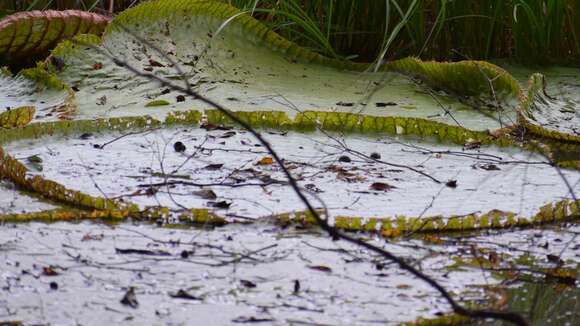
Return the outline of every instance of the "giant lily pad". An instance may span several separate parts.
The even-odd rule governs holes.
[[[514,78],[504,70],[491,64],[471,61],[455,63],[422,62],[411,58],[389,63],[378,73],[369,72],[364,65],[328,59],[302,48],[280,37],[252,18],[225,4],[203,1],[161,1],[149,2],[124,12],[110,24],[103,38],[87,35],[60,43],[46,63],[22,74],[61,94],[67,93],[67,103],[75,102],[75,121],[38,124],[0,134],[1,141],[5,143],[48,135],[84,138],[82,144],[91,144],[93,134],[107,130],[125,132],[137,128],[141,131],[176,124],[196,124],[203,121],[218,125],[231,123],[223,115],[195,98],[187,98],[144,77],[138,76],[113,62],[114,58],[145,72],[179,82],[185,77],[195,90],[234,110],[238,116],[252,125],[283,130],[314,130],[426,136],[467,146],[506,145],[496,130],[516,122],[516,109],[526,108],[525,103],[535,103],[533,96],[525,96]],[[116,167],[125,162],[146,162],[144,157],[132,158],[99,146],[108,142],[99,137],[90,149],[94,154],[73,152],[98,173],[112,178],[103,187],[87,182],[79,189],[78,176],[71,171],[64,173],[66,162],[47,156],[43,170],[34,172],[7,154],[14,151],[19,158],[37,154],[43,143],[33,144],[13,143],[4,156],[4,175],[23,188],[40,193],[51,200],[84,208],[117,212],[106,215],[125,216],[145,212],[144,217],[167,216],[169,211],[202,208],[203,213],[213,211],[204,201],[194,198],[185,205],[177,205],[171,195],[142,196],[137,184],[115,173],[145,170],[145,166]],[[541,196],[495,194],[497,184],[486,190],[475,181],[494,170],[511,184],[518,184],[499,166],[508,162],[534,169],[555,187],[560,176],[552,170],[545,159],[534,157],[532,164],[523,164],[525,153],[507,152],[518,159],[508,159],[494,149],[481,157],[494,157],[478,170],[479,155],[465,154],[475,160],[466,181],[474,189],[482,189],[481,195],[469,190],[460,207],[449,206],[426,215],[438,217],[469,216],[474,220],[459,227],[492,226],[487,213],[496,210],[509,221],[504,226],[515,223],[520,217],[534,222],[540,207],[567,198],[567,188],[554,188],[555,193],[543,192]],[[331,216],[378,217],[425,217],[418,207],[425,207],[432,193],[447,183],[448,188],[455,188],[451,175],[435,175],[444,170],[457,171],[456,160],[439,158],[441,166],[413,168],[419,162],[407,161],[396,164],[414,172],[404,178],[409,186],[425,183],[422,192],[412,192],[394,200],[393,205],[376,205],[374,191],[398,189],[387,181],[370,182],[372,177],[353,177],[355,181],[367,180],[362,189],[342,183],[353,181],[348,170],[326,164],[321,166],[322,170],[301,171],[327,177],[319,181],[334,188],[344,188],[345,194],[330,195],[325,201],[343,203],[353,200],[351,192],[360,193],[360,207],[352,206],[350,210],[330,210]],[[299,202],[290,198],[288,190],[279,183],[273,186],[283,188],[275,206],[241,205],[236,214],[247,213],[253,218],[296,210]],[[561,219],[573,216],[575,203],[564,202],[564,211],[547,210]],[[425,155],[441,152],[461,153],[462,148],[433,149],[431,144],[419,152]],[[227,196],[259,197],[259,191],[239,192],[235,186]],[[167,182],[167,171],[153,171],[153,183]],[[212,135],[193,131],[180,137],[199,139]],[[56,144],[60,149],[81,145],[61,139]],[[456,201],[463,186],[459,186],[443,203]],[[396,158],[398,148],[391,144],[384,156]],[[146,143],[128,143],[124,152],[135,153],[129,147],[147,147]],[[372,145],[357,144],[357,151],[370,152]],[[168,142],[156,150],[162,156],[171,147]],[[417,206],[399,203],[411,195]],[[285,140],[296,146],[300,137],[294,135]],[[127,194],[117,192],[122,189],[136,193],[121,201]],[[99,158],[102,171],[92,166]],[[333,174],[341,176],[336,185],[332,180]],[[160,133],[161,139],[171,139],[168,133]],[[234,163],[242,159],[229,152]],[[407,140],[412,148],[418,148],[414,140]],[[230,204],[221,203],[219,208],[230,208]],[[160,206],[152,212],[146,207]],[[373,175],[363,168],[360,173]],[[475,197],[472,206],[465,204]],[[203,179],[202,184],[216,181]],[[288,152],[299,153],[297,147]],[[202,111],[190,111],[195,106]],[[69,156],[69,162],[79,161]],[[302,164],[310,164],[291,157]]]
[[[580,69],[567,69],[549,70],[547,76],[537,73],[531,76],[528,85],[527,100],[524,105],[521,114],[524,125],[533,132],[543,136],[574,142],[580,142]]]
[[[171,110],[183,110],[195,107],[204,109],[208,106],[194,99],[179,100],[175,94],[112,63],[109,56],[124,61],[138,69],[180,82],[179,74],[174,64],[162,56],[167,56],[183,69],[188,81],[194,89],[235,110],[244,111],[276,110],[285,112],[292,116],[307,110],[334,112],[363,113],[367,115],[422,119],[474,131],[494,130],[515,123],[515,100],[518,94],[517,83],[498,68],[489,70],[489,64],[477,63],[449,65],[424,64],[426,79],[454,92],[462,91],[470,96],[490,93],[487,78],[497,78],[497,93],[504,95],[501,107],[474,109],[458,100],[422,86],[408,77],[392,72],[364,72],[364,66],[324,58],[283,39],[249,16],[241,15],[235,9],[224,4],[204,1],[154,1],[125,12],[115,19],[105,34],[101,45],[96,48],[69,42],[63,44],[53,52],[53,57],[64,61],[64,69],[57,75],[66,83],[78,89],[79,118],[107,117],[149,114],[161,118]],[[386,67],[415,76],[419,71],[405,62]],[[150,107],[156,101],[170,104],[162,107]],[[457,81],[444,83],[439,81],[447,79]],[[428,70],[432,66],[437,66],[437,70]],[[235,18],[224,23],[231,15]]]
[[[4,75],[0,75],[0,113],[9,110],[15,109],[21,107],[33,107],[37,113],[35,116],[35,121],[42,121],[55,120],[60,116],[66,116],[74,110],[74,95],[63,89],[48,88],[45,86],[21,75],[14,77]]]
[[[0,62],[7,64],[14,64],[18,60],[22,62],[46,53],[60,41],[71,37],[78,34],[88,33],[101,34],[108,22],[110,18],[98,14],[75,10],[57,11],[49,10],[47,11],[32,11],[19,13],[6,17],[0,21]]]

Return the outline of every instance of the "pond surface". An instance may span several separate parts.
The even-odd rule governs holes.
[[[179,325],[195,324],[226,325],[259,321],[265,325],[395,325],[421,317],[432,317],[449,312],[449,306],[431,288],[403,272],[394,265],[365,251],[339,241],[332,241],[316,229],[290,226],[282,228],[266,224],[250,226],[233,225],[212,229],[171,229],[148,224],[123,223],[118,225],[85,222],[45,224],[5,224],[0,229],[0,320],[17,320],[29,324],[48,323],[62,325],[134,324]],[[562,259],[567,266],[577,270],[580,253],[580,227],[533,230],[441,238],[437,241],[411,240],[368,240],[406,259],[436,279],[463,302],[513,308],[534,320],[535,325],[578,325],[578,285],[542,281],[542,277],[522,271],[509,281],[479,266],[467,262],[477,256],[496,255],[494,268],[514,266],[515,262],[532,261],[535,269],[553,266],[546,254],[557,254],[566,246]],[[131,287],[135,295],[126,297]]]

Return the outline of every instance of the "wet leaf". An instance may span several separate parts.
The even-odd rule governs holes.
[[[260,318],[252,316],[251,317],[241,316],[232,320],[232,322],[237,323],[258,323],[271,322],[275,321],[275,319],[269,318]]]
[[[298,294],[300,291],[301,285],[299,280],[294,280],[293,292],[294,294]]]
[[[550,262],[555,263],[559,265],[563,265],[564,263],[564,261],[557,255],[550,254],[546,255],[546,257]]]
[[[229,209],[229,208],[232,204],[232,202],[224,201],[219,201],[217,202],[208,202],[208,204],[211,208],[212,207],[223,209]]]
[[[395,106],[398,104],[394,102],[377,102],[375,103],[376,107],[380,107]]]
[[[150,66],[155,67],[164,67],[166,66],[161,63],[155,60],[151,59],[149,59],[149,62]]]
[[[491,164],[484,164],[477,166],[480,168],[484,170],[491,171],[497,171],[501,170],[497,165],[493,164],[489,163]]]
[[[174,293],[170,292],[169,295],[172,298],[188,300],[202,301],[204,299],[195,296],[182,289],[179,289],[178,291]]]
[[[308,190],[315,193],[321,193],[324,191],[320,189],[314,184],[306,184],[304,187]]]
[[[237,133],[234,131],[228,131],[224,133],[218,138],[229,138],[236,135]]]
[[[43,161],[41,157],[37,155],[33,155],[26,158],[29,163],[35,163],[39,164],[44,162]]]
[[[249,288],[255,288],[257,287],[256,283],[255,283],[251,281],[242,279],[241,281],[240,279],[240,282],[244,287]]]
[[[193,191],[192,194],[193,194],[207,200],[213,200],[217,199],[217,196],[213,190],[209,189],[204,189],[197,191]]]
[[[446,182],[446,186],[452,188],[456,188],[457,186],[457,180],[450,180]]]
[[[139,304],[137,300],[134,287],[129,287],[129,288],[126,292],[123,297],[120,301],[123,305],[125,305],[129,306],[133,308],[137,308]]]
[[[208,131],[219,130],[230,130],[233,128],[231,127],[209,123],[205,122],[207,123],[202,123],[199,127]]]
[[[92,133],[82,133],[79,137],[79,139],[86,140],[90,139],[93,135]]]
[[[366,178],[364,177],[348,171],[344,168],[340,166],[335,165],[331,165],[326,168],[327,171],[336,173],[336,175],[337,179],[345,181],[350,183],[351,182],[361,182],[366,180]]]
[[[377,191],[382,191],[386,192],[396,188],[395,186],[390,185],[386,183],[380,182],[376,182],[372,184],[371,183],[370,189]]]
[[[352,102],[343,102],[341,101],[336,103],[337,106],[352,107],[354,106],[354,103]]]
[[[99,105],[105,105],[107,102],[107,96],[105,95],[102,96],[97,98],[97,100],[96,104]]]
[[[225,164],[220,163],[216,163],[214,164],[210,164],[204,167],[205,170],[214,171],[220,170],[223,166]]]
[[[472,150],[479,149],[481,146],[482,145],[481,142],[473,140],[467,140],[469,141],[465,143],[463,147],[464,150]]]

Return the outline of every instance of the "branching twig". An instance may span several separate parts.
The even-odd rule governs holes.
[[[528,325],[527,321],[519,314],[514,312],[504,312],[488,310],[474,310],[466,308],[459,304],[445,288],[435,280],[392,253],[370,243],[353,236],[341,232],[329,225],[327,221],[320,216],[306,196],[301,190],[297,182],[285,165],[282,159],[265,138],[247,122],[241,119],[231,111],[218,103],[192,90],[184,76],[186,87],[176,85],[169,80],[151,73],[144,72],[124,61],[92,45],[84,43],[83,46],[90,46],[105,55],[115,64],[126,69],[133,74],[159,83],[163,86],[190,96],[218,110],[232,121],[248,131],[270,154],[285,175],[291,188],[306,207],[308,212],[314,217],[320,227],[325,231],[335,240],[344,240],[378,254],[396,263],[404,270],[423,281],[436,290],[448,303],[455,313],[472,318],[483,319],[493,318],[511,322],[520,325]],[[182,73],[179,65],[151,43],[124,27],[120,27],[140,42],[160,53],[163,57],[172,62],[173,66],[178,72]]]

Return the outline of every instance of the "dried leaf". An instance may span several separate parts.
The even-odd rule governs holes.
[[[86,233],[81,239],[82,242],[89,241],[100,241],[104,239],[104,234],[100,234],[94,235],[90,233]]]
[[[319,271],[330,273],[332,272],[332,269],[330,267],[322,265],[309,265],[308,268]]]
[[[52,266],[45,266],[47,267],[43,267],[42,271],[42,275],[47,276],[56,276],[60,274],[54,270]]]
[[[257,162],[256,165],[269,165],[273,164],[273,158],[269,156],[265,156],[267,157],[264,157]]]

